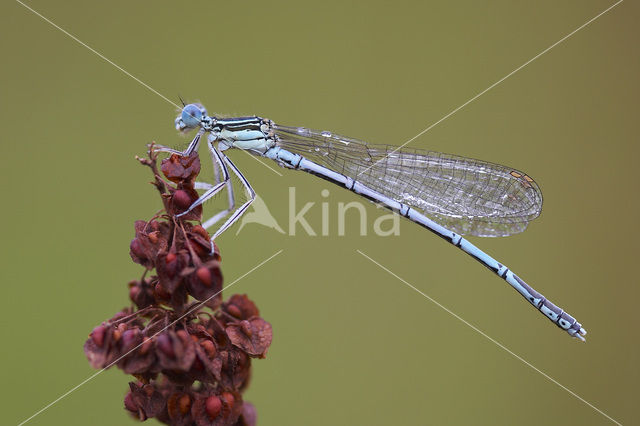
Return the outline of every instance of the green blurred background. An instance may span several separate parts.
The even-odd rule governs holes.
[[[535,312],[516,292],[473,260],[416,225],[402,221],[400,237],[360,236],[357,215],[348,216],[346,237],[336,236],[337,203],[358,200],[357,196],[305,174],[282,170],[282,178],[240,152],[230,153],[283,228],[288,224],[288,187],[296,186],[298,206],[316,201],[306,218],[315,229],[321,229],[321,201],[329,202],[331,235],[310,237],[300,227],[295,238],[252,223],[236,235],[237,226],[218,239],[227,284],[282,248],[285,252],[238,282],[225,294],[248,293],[274,328],[274,342],[266,360],[255,362],[253,382],[246,397],[258,407],[260,425],[611,424],[607,418],[415,292],[356,252],[361,250],[619,422],[636,425],[639,374],[637,241],[640,236],[637,184],[639,83],[639,6],[627,0],[410,144],[510,165],[530,173],[542,187],[545,198],[544,213],[522,234],[502,239],[471,239],[583,323],[589,332],[587,344],[575,342]],[[103,2],[30,0],[29,5],[173,101],[200,100],[212,112],[230,115],[257,114],[282,123],[330,130],[376,143],[403,143],[611,5],[607,1],[475,2],[163,2]],[[2,164],[3,199],[0,268],[2,287],[0,375],[4,424],[17,424],[93,374],[81,349],[89,330],[128,304],[126,283],[142,273],[127,255],[135,219],[148,219],[161,206],[147,171],[134,160],[151,140],[174,146],[188,142],[173,129],[174,107],[14,1],[0,5]],[[32,420],[28,424],[134,424],[121,407],[129,378],[116,369],[100,374]],[[384,212],[367,203],[370,223]]]

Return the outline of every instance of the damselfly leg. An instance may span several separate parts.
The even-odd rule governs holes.
[[[189,156],[198,149],[201,137],[204,133],[204,130],[200,130],[195,136],[188,146],[184,151],[180,151],[163,145],[154,144],[154,150],[158,152],[165,152],[175,154],[182,156]]]
[[[232,183],[230,179],[226,179],[226,184],[228,203],[228,208],[218,213],[203,223],[202,226],[207,229],[229,214],[235,207],[235,200]],[[208,142],[208,147],[211,154],[215,180],[217,184],[221,183],[220,171],[222,170],[223,174],[229,174],[226,167],[221,160],[221,154],[214,145],[215,139],[210,139]],[[196,189],[209,189],[215,186],[207,183],[196,182]]]
[[[212,252],[214,239],[227,229],[241,217],[255,199],[256,194],[249,182],[230,159],[214,145],[216,141],[215,137],[209,137],[207,143],[211,156],[216,184],[211,184],[204,182],[195,182],[195,189],[205,190],[205,192],[184,211],[175,217],[180,217],[190,212],[191,210],[209,200],[226,187],[228,196],[228,208],[218,213],[209,219],[202,223],[203,228],[207,229],[212,226],[233,211],[235,207],[235,198],[229,172],[229,168],[238,177],[249,195],[249,199],[233,212],[226,222],[215,231],[212,236]],[[155,149],[160,152],[166,152],[183,156],[188,156],[197,150],[201,137],[204,132],[200,131],[198,133],[190,143],[186,150],[182,151],[160,145],[155,146]]]
[[[234,173],[241,181],[249,196],[249,199],[236,210],[234,212],[220,228],[218,228],[212,236],[212,241],[237,221],[246,211],[256,197],[256,193],[248,181],[231,160],[222,152],[220,152],[224,162]],[[217,214],[202,225],[206,229],[220,219],[216,218]]]

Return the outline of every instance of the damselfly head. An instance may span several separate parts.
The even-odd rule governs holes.
[[[176,118],[175,123],[176,129],[182,131],[186,132],[199,127],[203,117],[207,116],[207,112],[205,108],[200,104],[191,103],[185,106],[182,110],[180,115]]]

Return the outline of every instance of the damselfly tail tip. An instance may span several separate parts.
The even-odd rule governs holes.
[[[581,341],[586,343],[586,339],[582,336],[584,336],[588,333],[587,332],[585,329],[581,327],[578,333],[577,333],[573,336],[575,337]]]

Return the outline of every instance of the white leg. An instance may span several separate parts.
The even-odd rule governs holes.
[[[214,174],[215,184],[221,183],[220,170],[221,165],[218,160],[218,156],[214,155],[213,151],[213,142],[216,140],[208,139],[208,147],[212,159],[212,163]],[[214,186],[206,182],[195,182],[194,185],[195,189],[202,189],[207,190]]]
[[[232,183],[230,180],[227,183],[227,191],[228,207],[226,210],[222,211],[211,218],[205,222],[205,229],[211,226],[217,222],[225,216],[235,208],[235,200]],[[215,179],[217,184],[220,181],[219,168],[225,167],[221,164],[219,164],[219,158],[220,157],[216,156],[213,162]],[[209,142],[209,146],[210,150],[214,149],[213,146],[213,142],[210,138]]]
[[[248,190],[251,196],[250,200],[242,206],[236,212],[215,234],[218,235],[225,230],[234,222],[238,219],[255,197],[255,193],[246,180],[235,166],[225,155],[220,153],[213,145],[215,140],[208,140],[208,146],[211,156],[216,184],[214,185],[204,182],[195,182],[194,188],[206,190],[188,209],[175,216],[178,217],[183,216],[189,212],[194,208],[210,199],[226,186],[228,197],[228,208],[220,212],[202,224],[203,228],[207,229],[231,212],[235,207],[235,199],[231,180],[226,166],[222,158],[226,160],[236,175],[240,178],[244,185]],[[159,152],[166,152],[183,156],[188,156],[197,150],[203,131],[199,131],[189,145],[185,151],[180,151],[161,145],[154,145],[154,149]]]
[[[202,228],[207,229],[229,214],[235,207],[235,202],[233,190],[230,180],[227,184],[227,191],[229,203],[229,207],[225,210],[221,211],[206,221],[206,222],[202,223]]]
[[[206,221],[202,224],[203,228],[207,229],[212,226],[235,209],[235,201],[231,179],[229,179],[226,184],[228,200],[228,208],[218,213]],[[226,166],[220,162],[220,158],[219,151],[213,152],[215,149],[212,139],[208,141],[208,146],[211,152],[214,168],[214,172],[216,176],[216,181],[219,182],[219,173],[220,169],[226,172]],[[200,183],[196,183],[196,185],[200,184],[204,186],[210,184]]]
[[[255,199],[255,192],[247,180],[238,169],[224,153],[221,153],[223,160],[242,182],[249,195],[249,200],[247,201],[234,212],[227,220],[212,236],[212,241],[227,229],[243,215],[250,205]]]
[[[213,187],[215,185],[205,182],[195,182],[194,184],[194,188],[197,190],[207,190]]]
[[[194,202],[190,205],[188,209],[181,213],[175,216],[180,217],[186,214],[196,207],[202,204],[214,196],[228,184],[230,183],[230,178],[229,174],[225,165],[222,161],[220,157],[221,155],[216,148],[210,145],[210,147],[212,154],[221,165],[222,175],[223,180],[217,184],[213,185],[208,189]],[[203,183],[199,183],[199,186],[203,186]]]
[[[166,152],[174,154],[177,154],[181,156],[190,156],[193,152],[197,151],[199,145],[200,139],[203,134],[202,130],[196,134],[194,138],[190,143],[188,147],[183,151],[176,150],[172,148],[161,145],[154,145],[154,150],[158,152]]]
[[[213,155],[214,154],[210,151],[213,149],[213,143],[212,141],[208,141],[208,145],[212,159],[212,163],[214,172],[214,178],[216,183],[220,183],[220,169],[221,165],[219,165],[218,161],[218,157]]]
[[[198,132],[185,151],[179,151],[172,148],[162,145],[154,144],[154,150],[158,152],[166,152],[183,156],[187,156],[196,151],[199,145],[200,139],[203,133],[202,132]],[[211,189],[214,185],[204,182],[195,182],[194,186],[196,190],[197,189],[203,189],[207,190]],[[220,182],[220,175],[218,167],[216,162],[214,160],[214,168],[216,180],[216,184]]]

